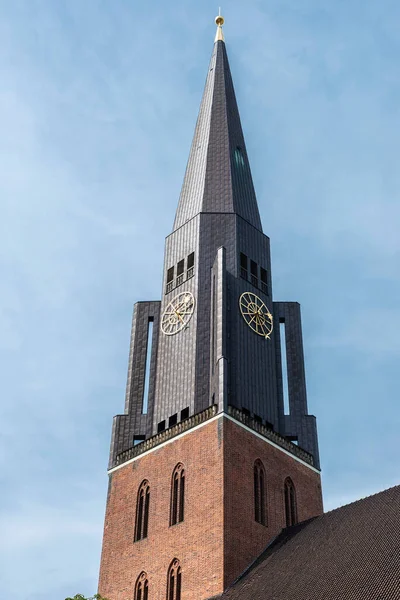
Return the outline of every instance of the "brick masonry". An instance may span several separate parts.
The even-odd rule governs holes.
[[[272,538],[279,534],[285,524],[284,499],[284,481],[289,476],[295,484],[299,522],[323,513],[320,473],[248,431],[230,420],[224,419],[224,584],[226,589],[261,552]],[[266,480],[267,526],[257,523],[254,518],[254,491],[253,466],[257,459],[261,460],[265,468]]]
[[[296,487],[299,518],[303,520],[322,513],[322,500],[319,473],[224,416],[221,416],[112,472],[106,512],[99,588],[99,592],[110,600],[133,600],[135,582],[141,571],[146,571],[149,582],[149,597],[153,600],[165,600],[168,567],[174,558],[179,558],[182,569],[182,600],[204,600],[221,593],[263,549],[272,538],[279,533],[284,525],[283,483],[287,475],[291,477]],[[186,473],[185,518],[183,523],[170,527],[169,520],[172,471],[180,461],[184,464]],[[253,483],[253,466],[256,459],[262,460],[266,470],[268,527],[254,522]],[[150,482],[149,538],[133,543],[137,491],[144,478]]]

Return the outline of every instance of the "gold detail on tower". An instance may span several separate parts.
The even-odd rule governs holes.
[[[215,19],[215,22],[217,26],[217,31],[216,33],[215,42],[220,41],[225,41],[223,32],[222,27],[223,26],[225,21],[223,17],[222,17],[220,13]]]

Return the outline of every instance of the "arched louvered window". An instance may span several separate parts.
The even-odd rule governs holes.
[[[183,465],[180,462],[175,468],[172,476],[171,491],[170,523],[170,525],[174,525],[183,521],[184,519],[185,488],[185,470]]]
[[[149,508],[150,498],[150,488],[148,480],[144,480],[139,488],[137,499],[136,512],[135,537],[135,541],[138,541],[147,537],[148,533]]]
[[[263,525],[267,525],[266,495],[266,485],[265,470],[263,464],[259,459],[254,464],[254,498],[255,520],[259,523]]]
[[[134,599],[137,600],[148,600],[148,580],[146,572],[142,572],[139,576],[136,583],[135,590],[135,594]]]
[[[287,478],[285,481],[284,488],[285,512],[286,524],[286,528],[294,525],[298,522],[296,493],[294,485],[291,479]]]
[[[172,562],[168,571],[167,586],[167,600],[181,600],[182,574],[180,565],[179,560],[175,559]]]

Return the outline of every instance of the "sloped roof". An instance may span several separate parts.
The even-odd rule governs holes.
[[[262,232],[262,227],[248,158],[224,40],[217,40],[214,46],[198,117],[175,220],[174,231],[199,213],[236,213]]]
[[[400,485],[385,491],[342,507],[283,531],[236,582],[219,599],[225,600],[400,600]]]

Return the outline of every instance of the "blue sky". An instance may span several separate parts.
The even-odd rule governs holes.
[[[78,592],[89,594],[96,590],[107,482],[106,473],[112,416],[123,411],[132,306],[136,300],[160,298],[164,238],[171,230],[213,42],[216,7],[210,0],[140,3],[130,0],[0,0],[0,264],[0,355],[2,390],[0,409],[0,577],[2,597],[12,600],[57,600]],[[275,299],[301,301],[310,412],[317,414],[326,510],[400,483],[398,448],[400,424],[399,392],[400,326],[400,172],[397,165],[400,152],[399,3],[355,0],[229,0],[223,8],[227,46],[265,232],[271,237]]]

